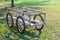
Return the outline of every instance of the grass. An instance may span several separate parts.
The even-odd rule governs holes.
[[[41,32],[40,34],[37,30],[33,30],[35,29],[31,27],[32,28],[29,27],[27,28],[24,34],[22,34],[18,33],[15,29],[11,28],[9,28],[6,24],[6,22],[5,17],[6,13],[5,9],[1,9],[0,12],[0,40],[60,40],[60,7],[59,3],[60,5],[60,0],[50,0],[49,4],[47,5],[41,5],[38,7],[30,7],[30,8],[43,11],[44,12],[46,12],[46,23],[44,27]],[[22,5],[24,3],[23,1]],[[26,4],[27,6],[27,3]]]

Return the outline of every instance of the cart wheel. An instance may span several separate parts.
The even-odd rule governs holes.
[[[12,14],[8,13],[7,13],[6,18],[7,24],[9,27],[13,27],[13,19]]]
[[[43,17],[40,15],[35,15],[33,19],[34,21],[39,20],[40,22],[44,22]],[[44,26],[45,25],[40,25],[36,23],[33,24],[35,24],[35,28],[38,30],[42,30]]]
[[[16,25],[18,32],[23,33],[24,33],[25,29],[25,24],[24,19],[20,16],[18,16],[16,21]]]

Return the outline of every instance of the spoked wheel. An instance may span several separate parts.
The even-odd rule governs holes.
[[[25,23],[23,18],[19,16],[18,16],[16,21],[16,25],[18,32],[23,33],[24,33],[25,29]]]
[[[6,18],[7,24],[9,27],[13,27],[13,18],[11,14],[9,13],[7,13]]]
[[[40,22],[44,22],[43,17],[40,15],[35,15],[33,19],[33,20],[38,23],[34,23],[35,24],[35,28],[38,30],[42,30],[44,26],[45,25],[41,25],[37,24]],[[37,21],[38,19],[38,22]]]

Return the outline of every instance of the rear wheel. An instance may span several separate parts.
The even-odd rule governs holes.
[[[39,22],[44,22],[43,17],[40,15],[35,15],[33,19],[37,23],[35,23],[33,24],[35,24],[35,28],[38,30],[42,30],[44,26],[45,25],[39,25],[38,23]],[[39,21],[37,22],[37,21],[35,20],[37,20]]]
[[[23,18],[19,16],[18,16],[16,21],[16,25],[18,32],[23,33],[24,33],[25,29],[25,23]]]
[[[7,13],[6,18],[7,24],[9,27],[13,27],[14,22],[13,24],[13,18],[11,14],[9,13]]]

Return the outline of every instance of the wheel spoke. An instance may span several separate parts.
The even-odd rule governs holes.
[[[22,31],[21,27],[18,28],[20,32]]]
[[[8,17],[8,23],[10,27],[12,23],[12,21],[11,17],[10,20]]]

